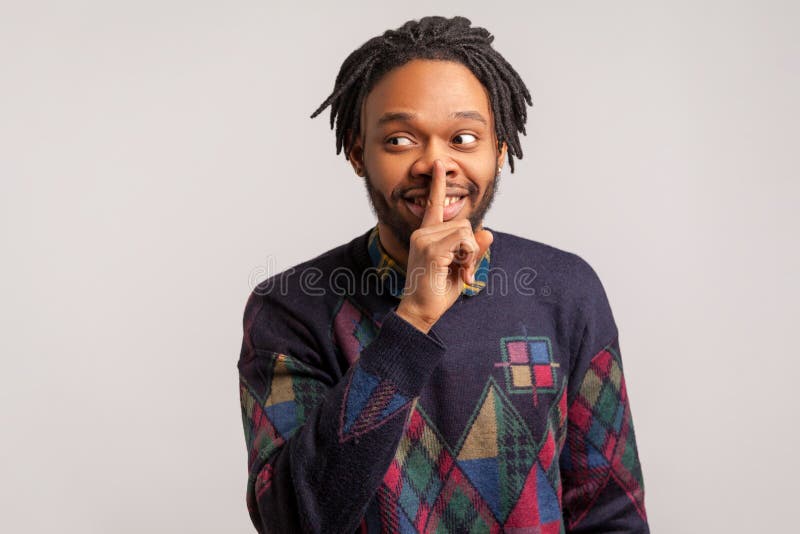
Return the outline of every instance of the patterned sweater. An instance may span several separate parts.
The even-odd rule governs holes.
[[[259,532],[470,532],[562,533],[567,532],[648,532],[642,477],[620,355],[617,329],[603,288],[594,270],[579,256],[541,243],[495,231],[492,245],[482,261],[475,280],[426,335],[395,314],[404,274],[381,247],[376,228],[348,243],[264,281],[252,292],[245,308],[243,342],[239,361],[240,395],[248,458],[247,506]]]

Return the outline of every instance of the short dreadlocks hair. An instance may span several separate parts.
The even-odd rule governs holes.
[[[469,19],[458,16],[451,18],[431,16],[407,22],[396,30],[391,30],[369,40],[345,59],[337,76],[333,91],[311,116],[315,117],[331,105],[330,124],[336,133],[336,154],[345,149],[345,158],[349,158],[349,135],[359,136],[362,103],[375,84],[388,72],[414,59],[449,60],[464,64],[488,90],[499,147],[506,142],[510,170],[514,170],[513,158],[522,158],[519,133],[526,134],[527,105],[532,105],[531,95],[517,72],[491,45],[495,37],[483,27],[472,27]]]

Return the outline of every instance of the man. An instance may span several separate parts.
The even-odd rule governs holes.
[[[242,408],[249,459],[248,508],[257,530],[267,532],[648,532],[642,480],[615,325],[603,288],[593,269],[577,255],[481,226],[505,160],[522,156],[518,133],[523,131],[531,95],[514,69],[491,47],[492,35],[463,18],[425,17],[368,41],[344,61],[332,94],[313,115],[329,106],[338,145],[366,185],[379,224],[350,242],[268,280],[254,290],[245,308],[243,344],[239,364]]]

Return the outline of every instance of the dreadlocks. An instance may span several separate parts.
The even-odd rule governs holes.
[[[499,144],[506,143],[510,170],[514,170],[514,157],[522,158],[519,133],[526,134],[527,105],[532,105],[531,95],[517,72],[491,45],[494,38],[485,28],[472,27],[469,19],[458,16],[448,19],[437,15],[409,21],[397,30],[388,30],[382,36],[374,37],[349,55],[343,63],[337,76],[333,92],[310,117],[317,117],[326,107],[331,106],[330,123],[332,130],[335,124],[337,155],[344,149],[348,159],[348,131],[353,136],[359,135],[361,105],[367,94],[385,73],[414,59],[448,60],[458,62],[466,66],[487,89],[494,117],[495,131]]]

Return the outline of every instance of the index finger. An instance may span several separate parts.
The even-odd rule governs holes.
[[[443,223],[444,205],[446,197],[446,173],[444,165],[440,160],[435,160],[433,166],[433,174],[429,190],[429,194],[424,215],[422,220],[421,227]]]

